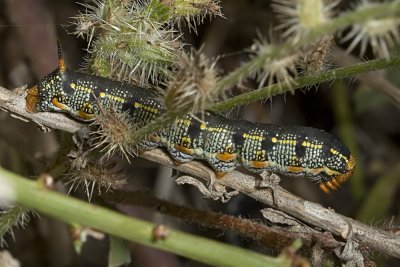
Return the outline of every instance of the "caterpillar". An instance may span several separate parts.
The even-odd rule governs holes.
[[[158,132],[151,135],[153,137],[146,141],[146,148],[165,147],[173,159],[178,162],[186,162],[196,159],[205,160],[220,178],[240,165],[254,173],[260,173],[266,171],[285,175],[306,177],[318,185],[321,190],[327,193],[331,190],[336,190],[339,186],[350,178],[355,168],[356,162],[349,149],[345,146],[334,136],[322,130],[308,127],[252,123],[247,121],[239,120],[232,120],[211,112],[206,112],[202,119],[192,115],[186,115]],[[38,84],[28,89],[26,99],[26,108],[28,112],[43,112],[48,111],[65,112],[77,119],[84,121],[94,120],[100,111],[100,107],[121,112],[128,111],[133,123],[142,127],[162,114],[166,111],[160,102],[156,100],[156,94],[149,90],[126,83],[67,69],[59,46],[59,67],[40,80]]]

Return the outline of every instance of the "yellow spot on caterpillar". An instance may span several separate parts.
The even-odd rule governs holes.
[[[322,148],[322,144],[314,144],[307,141],[303,141],[302,144],[302,146],[309,147],[315,149],[320,149]]]
[[[156,113],[156,115],[159,111],[158,109],[150,107],[151,106],[147,106],[137,102],[136,101],[133,105],[134,107],[139,109],[140,108],[144,109],[144,110],[152,113]],[[123,102],[125,101],[125,99],[117,97],[109,97],[112,99],[116,101]]]
[[[207,124],[202,123],[200,126],[201,131],[202,130],[205,130],[207,128],[206,125]]]
[[[88,93],[91,93],[92,91],[92,89],[84,86],[74,84],[70,84],[71,88],[81,91]]]
[[[106,95],[104,92],[100,92],[99,97],[104,98]]]
[[[344,160],[347,164],[348,162],[349,161],[347,157],[346,157],[338,151],[332,148],[331,147],[330,151],[333,155],[337,155],[343,159],[344,159]]]
[[[297,144],[297,141],[295,140],[288,139],[278,140],[278,139],[274,137],[270,139],[272,140],[271,141],[274,143],[275,143],[279,142],[280,144],[289,145],[293,145],[293,146]]]
[[[191,138],[189,137],[182,137],[181,140],[182,143],[191,143]]]
[[[226,130],[222,128],[218,128],[210,127],[206,129],[211,132],[223,132]]]
[[[70,86],[72,89],[76,89],[76,84],[75,83],[71,83]]]
[[[243,138],[247,139],[251,139],[255,140],[260,141],[264,140],[264,137],[262,136],[256,135],[252,135],[245,133],[243,134]]]
[[[124,103],[125,101],[125,99],[117,96],[108,95],[104,93],[100,93],[100,97],[104,97],[107,96],[112,100],[118,102]]]
[[[178,124],[182,124],[187,127],[189,127],[191,123],[191,120],[189,119],[181,119],[183,118],[177,120]],[[148,110],[150,111],[154,113],[154,112],[158,112],[158,110],[154,109],[152,110]]]
[[[306,147],[310,147],[311,145],[311,143],[306,141],[303,141],[301,145]]]

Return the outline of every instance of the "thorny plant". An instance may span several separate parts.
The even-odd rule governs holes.
[[[29,215],[30,211],[21,207],[14,207],[10,208],[6,207],[4,210],[0,211],[0,246],[2,246],[2,248],[5,244],[6,246],[4,237],[8,232],[14,239],[14,235],[13,228],[24,228],[29,221],[30,220]],[[35,211],[32,215],[36,215]]]

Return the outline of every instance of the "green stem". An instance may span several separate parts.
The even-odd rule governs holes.
[[[389,59],[377,59],[364,62],[349,66],[339,68],[316,74],[300,77],[294,80],[294,84],[283,83],[279,84],[275,84],[252,91],[236,96],[224,101],[214,104],[210,109],[216,112],[220,112],[228,110],[241,105],[245,105],[261,99],[266,99],[275,95],[280,94],[297,89],[306,87],[328,81],[350,77],[366,72],[400,65],[400,56],[395,56]]]
[[[2,200],[13,200],[24,207],[36,209],[36,210],[61,221],[71,224],[76,223],[91,227],[115,236],[139,243],[148,246],[171,252],[208,264],[218,266],[290,266],[290,261],[285,257],[272,258],[247,250],[181,232],[171,229],[169,235],[163,240],[154,240],[153,230],[156,225],[140,220],[128,217],[114,211],[78,200],[49,190],[43,184],[26,179],[13,173],[0,168],[0,187]],[[4,199],[7,195],[8,199]]]

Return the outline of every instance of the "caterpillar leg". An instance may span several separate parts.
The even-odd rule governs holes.
[[[276,186],[280,184],[281,179],[279,176],[274,173],[268,172],[269,171],[265,171],[256,176],[260,179],[256,179],[256,187],[261,189],[266,188],[271,188]]]
[[[193,177],[184,175],[176,178],[175,181],[178,184],[190,184],[198,188],[199,190],[205,197],[214,199],[215,200],[220,200],[225,203],[229,201],[232,197],[239,194],[239,191],[235,190],[227,192],[226,187],[217,183],[212,183],[212,186],[208,186],[204,185],[204,183]]]
[[[276,192],[275,188],[279,185],[281,178],[277,175],[268,171],[265,171],[256,176],[262,179],[256,179],[256,185],[255,185],[257,189],[262,189],[270,191],[272,199],[273,204],[276,206],[278,204],[275,191]]]
[[[229,172],[215,171],[214,170],[215,177],[218,179],[223,179],[228,173]]]
[[[191,149],[178,145],[176,145],[172,147],[168,147],[167,149],[173,160],[179,164],[191,161],[192,160],[196,157],[195,156],[193,149]]]
[[[328,180],[329,181],[319,183],[319,188],[325,193],[330,193],[330,190],[336,190],[340,187],[340,183],[338,182],[336,178],[332,178],[334,179]]]
[[[237,159],[237,153],[232,153],[225,152],[221,153],[212,153],[214,154],[208,153],[206,155],[206,159],[207,161],[214,171],[216,178],[221,179],[236,168],[237,164],[238,164]]]

